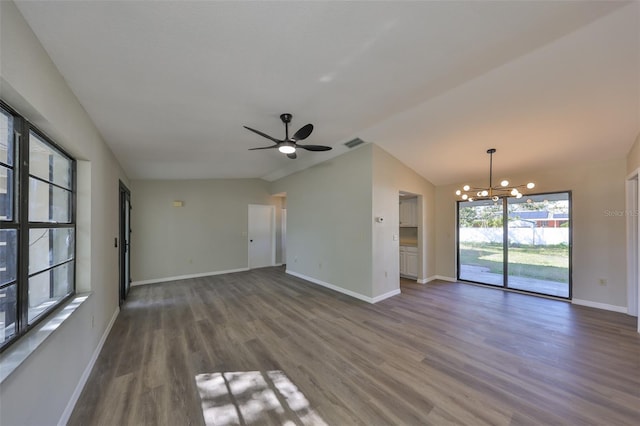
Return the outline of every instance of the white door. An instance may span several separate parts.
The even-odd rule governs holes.
[[[281,262],[286,265],[286,229],[287,211],[286,209],[282,209],[282,213],[281,234]]]
[[[248,207],[248,266],[251,269],[275,265],[275,207],[267,205],[256,205],[250,204]]]

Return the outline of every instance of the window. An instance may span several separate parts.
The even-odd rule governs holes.
[[[571,197],[569,192],[531,195],[521,199],[513,198],[503,199],[496,202],[487,200],[458,202],[458,279],[563,298],[571,299]]]
[[[27,121],[4,104],[0,102],[0,221],[2,225],[0,233],[0,351],[6,348],[75,293],[75,161],[54,143],[40,132]]]

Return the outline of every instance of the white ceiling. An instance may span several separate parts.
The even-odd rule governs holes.
[[[595,1],[519,2],[295,2],[18,1],[17,5],[131,179],[239,178],[260,177],[271,180],[347,151],[341,144],[355,137],[376,143],[438,186],[487,176],[486,148],[498,148],[493,164],[502,177],[514,172],[625,156],[640,130],[640,5],[636,2]],[[303,151],[292,161],[275,150],[247,151],[252,147],[270,145],[269,141],[242,128],[246,124],[280,139],[285,131],[278,117],[282,112],[293,112],[292,132],[310,121],[316,128],[305,143],[333,145],[334,151],[315,153]]]

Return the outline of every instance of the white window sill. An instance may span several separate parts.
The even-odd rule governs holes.
[[[7,349],[0,356],[0,385],[52,334],[68,318],[90,297],[91,293],[77,294],[57,311],[43,321]]]

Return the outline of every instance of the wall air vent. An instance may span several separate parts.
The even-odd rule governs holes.
[[[343,144],[347,147],[351,149],[364,143],[364,141],[359,138],[356,138],[352,140],[345,143]]]

